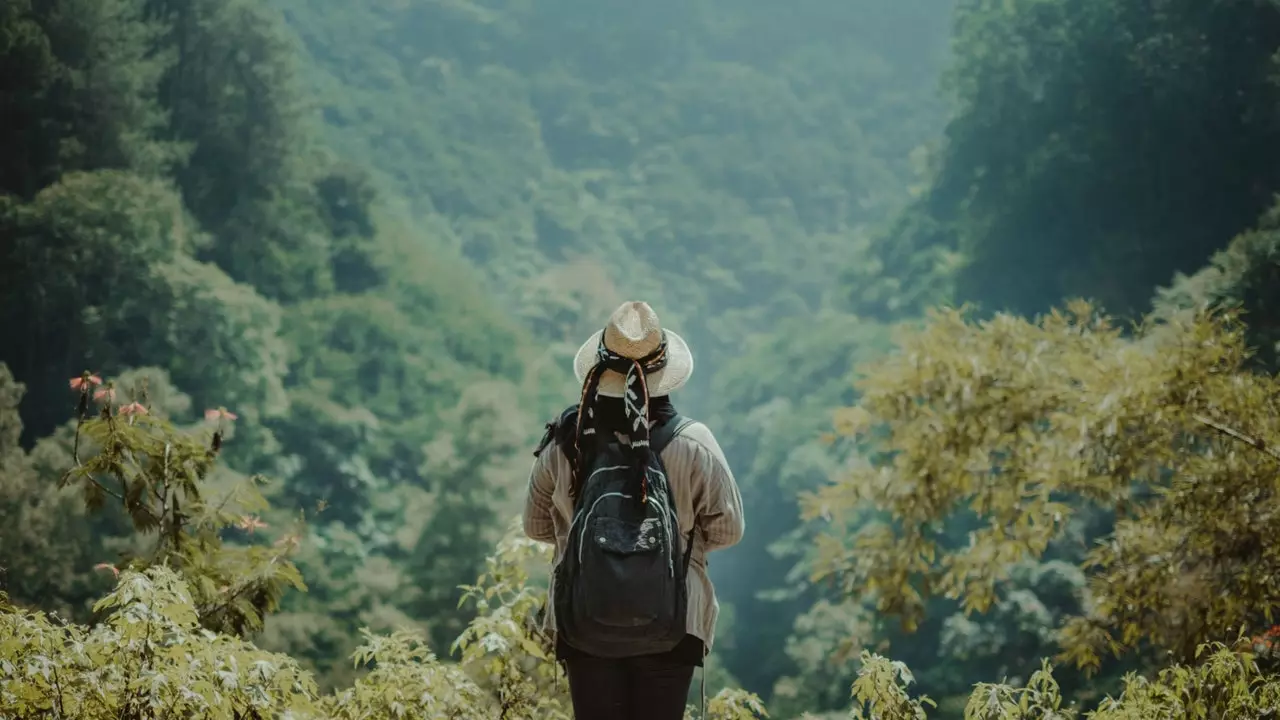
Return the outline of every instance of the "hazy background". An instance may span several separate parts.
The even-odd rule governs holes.
[[[82,519],[83,507],[53,490],[48,473],[66,460],[67,379],[87,368],[111,376],[148,367],[165,411],[186,419],[222,404],[241,415],[227,449],[233,467],[275,479],[267,540],[298,511],[324,502],[299,559],[310,592],[291,596],[258,641],[307,660],[330,684],[349,680],[358,627],[421,626],[442,654],[469,616],[455,602],[520,504],[532,448],[548,419],[576,398],[569,357],[621,300],[645,299],[694,346],[697,372],[675,402],[718,433],[747,502],[747,539],[710,560],[723,611],[710,685],[741,685],[766,697],[775,718],[845,707],[854,659],[832,654],[845,643],[888,648],[953,715],[974,681],[1024,678],[1052,648],[1056,619],[1079,609],[1078,557],[1050,557],[1018,579],[1020,594],[987,617],[964,619],[942,600],[916,635],[857,621],[860,598],[806,585],[796,493],[822,484],[844,461],[823,440],[833,408],[852,402],[855,364],[890,349],[890,329],[942,301],[1034,314],[1072,295],[1090,296],[1125,317],[1165,304],[1231,297],[1249,303],[1264,362],[1274,362],[1280,282],[1275,250],[1220,259],[1232,272],[1201,268],[1267,211],[1280,184],[1277,70],[1280,21],[1274,4],[1207,0],[1081,2],[965,0],[361,0],[1,0],[0,21],[0,360],[23,386],[23,446],[0,477],[0,564],[14,599],[80,616],[110,582],[90,569],[130,543],[121,518]],[[1064,687],[1084,698],[1114,687],[1118,667],[1088,682],[1061,671]]]

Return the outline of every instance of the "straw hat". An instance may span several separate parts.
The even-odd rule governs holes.
[[[662,342],[663,329],[655,312],[646,302],[630,301],[623,304],[613,312],[605,328],[593,334],[578,350],[574,359],[574,373],[580,383],[584,381],[588,373],[597,362],[597,349],[603,336],[606,348],[626,358],[640,359],[652,353]],[[649,395],[654,397],[666,395],[683,386],[692,374],[694,362],[687,343],[673,331],[666,330],[668,360],[664,368],[646,376]],[[623,397],[625,379],[622,374],[607,369],[601,377],[598,389],[600,395],[610,397]]]

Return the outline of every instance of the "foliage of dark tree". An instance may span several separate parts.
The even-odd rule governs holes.
[[[157,137],[167,121],[165,107],[158,99],[157,83],[165,69],[167,56],[157,42],[163,27],[149,19],[144,0],[9,0],[0,7],[0,27],[4,27],[5,41],[0,47],[0,133],[6,149],[0,161],[0,190],[27,200],[68,172],[101,169],[128,169],[151,175],[165,171],[178,157],[179,147]]]
[[[68,174],[27,202],[0,195],[0,231],[6,239],[0,246],[0,324],[6,336],[24,340],[3,345],[0,355],[31,390],[24,404],[27,427],[35,438],[48,432],[56,421],[63,379],[87,366],[116,369],[165,363],[175,381],[193,389],[200,402],[220,401],[256,414],[278,412],[285,401],[281,378],[286,350],[277,337],[279,309],[247,286],[235,283],[215,268],[195,262],[189,254],[207,241],[187,214],[179,198],[167,184],[118,170]]]
[[[1238,309],[1243,313],[1249,345],[1255,353],[1250,359],[1263,371],[1280,371],[1280,202],[1263,214],[1258,224],[1234,239],[1222,250],[1214,254],[1208,266],[1189,276],[1180,276],[1169,287],[1160,289],[1156,302],[1156,312],[1163,315],[1187,309],[1206,308]]]
[[[404,507],[389,509],[403,488],[422,487],[423,448],[442,426],[441,416],[471,383],[493,377],[523,378],[522,333],[481,290],[475,274],[445,244],[423,236],[380,206],[375,182],[363,165],[340,161],[321,149],[290,36],[274,12],[255,3],[203,0],[6,2],[0,10],[0,61],[4,87],[0,139],[10,151],[0,158],[0,335],[0,358],[23,386],[21,452],[7,453],[2,495],[34,537],[48,524],[73,523],[77,529],[53,542],[9,542],[0,554],[16,596],[82,618],[95,587],[87,553],[127,551],[127,521],[110,513],[84,524],[62,495],[40,486],[32,467],[58,473],[70,462],[63,440],[42,440],[65,424],[66,380],[87,368],[104,376],[143,366],[159,366],[199,407],[224,405],[238,412],[237,437],[224,460],[242,473],[269,472],[281,481],[267,490],[284,513],[330,505],[308,532],[350,536],[350,544],[305,559],[322,586],[353,557],[397,552],[387,534],[404,533]],[[345,596],[322,593],[335,611],[336,651],[311,658],[328,666],[351,651],[370,609],[400,601],[348,590]],[[473,546],[454,559],[464,568],[478,567],[488,547]],[[491,497],[472,495],[479,517],[490,518]],[[447,581],[455,601],[467,573]],[[21,499],[33,491],[44,500],[28,508]],[[40,579],[40,567],[61,568]]]
[[[890,269],[904,278],[913,272],[914,252],[936,245],[961,252],[967,261],[957,280],[960,296],[999,309],[1039,312],[1067,295],[1094,297],[1112,312],[1128,315],[1147,309],[1152,287],[1170,282],[1175,272],[1192,273],[1233,236],[1252,226],[1280,188],[1280,169],[1272,160],[1280,149],[1280,92],[1273,58],[1280,45],[1280,9],[1275,3],[1205,0],[1091,2],[968,0],[958,8],[948,86],[957,106],[934,164],[932,184],[886,237]]]

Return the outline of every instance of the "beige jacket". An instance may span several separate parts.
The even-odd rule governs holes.
[[[744,534],[744,522],[740,492],[722,451],[711,431],[703,424],[695,422],[685,427],[662,452],[661,458],[671,485],[681,529],[697,528],[687,577],[688,591],[687,631],[702,640],[708,652],[712,649],[719,606],[707,572],[707,553],[737,544]],[[538,456],[531,470],[528,495],[523,516],[524,531],[531,539],[556,545],[555,558],[558,563],[564,551],[573,510],[569,494],[571,471],[567,457],[557,445],[551,444]],[[554,632],[554,612],[547,611],[544,629]],[[548,596],[548,610],[555,605]]]

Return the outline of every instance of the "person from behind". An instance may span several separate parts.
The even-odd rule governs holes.
[[[689,347],[679,335],[662,327],[654,310],[644,302],[626,302],[613,313],[604,329],[587,340],[576,354],[573,371],[582,385],[580,399],[551,424],[535,453],[523,518],[524,532],[534,540],[554,544],[556,550],[543,629],[555,635],[556,659],[566,667],[575,720],[682,720],[693,675],[713,646],[719,604],[706,569],[708,553],[737,544],[745,531],[740,491],[717,440],[705,425],[679,415],[669,396],[687,382],[695,366]]]

